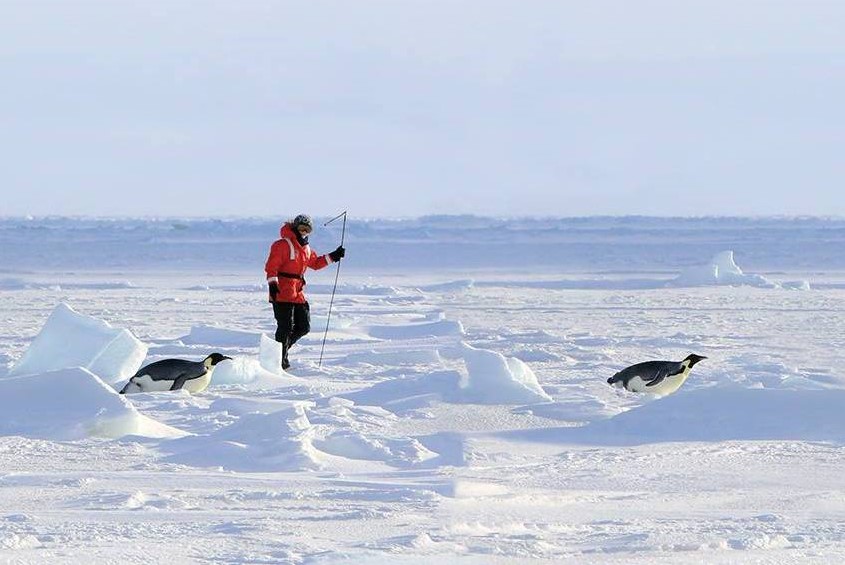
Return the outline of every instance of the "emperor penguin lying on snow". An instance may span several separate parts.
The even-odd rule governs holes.
[[[143,392],[163,391],[185,389],[193,393],[202,391],[209,385],[214,368],[220,361],[232,359],[217,352],[211,354],[202,361],[197,362],[179,359],[167,359],[155,362],[143,367],[134,375],[120,392],[120,394]]]
[[[635,392],[649,392],[664,396],[676,391],[686,380],[692,367],[707,357],[691,354],[681,362],[665,361],[651,361],[635,364],[620,371],[607,380],[608,384],[623,388]]]

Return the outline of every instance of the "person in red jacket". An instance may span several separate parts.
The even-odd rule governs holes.
[[[293,344],[310,331],[310,307],[303,291],[305,284],[304,274],[307,268],[318,270],[340,260],[346,255],[343,245],[325,255],[319,255],[309,247],[308,238],[313,229],[313,223],[309,215],[301,214],[283,225],[280,230],[280,239],[272,244],[265,268],[269,290],[269,300],[272,304],[277,326],[275,340],[282,344],[282,369],[289,369],[288,351]]]

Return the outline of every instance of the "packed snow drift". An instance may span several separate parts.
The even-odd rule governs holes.
[[[804,290],[809,290],[809,282],[805,281],[777,283],[761,275],[744,273],[734,260],[734,253],[731,249],[716,254],[709,263],[688,268],[669,283],[673,286],[697,286],[720,285],[744,285],[765,288],[788,288]]]
[[[0,413],[4,414],[0,422],[0,435],[7,435],[59,440],[74,440],[93,436],[111,438],[117,438],[129,434],[153,437],[178,437],[186,434],[138,413],[134,406],[91,372],[83,368],[74,368],[48,372],[37,375],[0,379]]]
[[[73,367],[84,367],[109,383],[116,383],[133,375],[140,366],[147,352],[147,346],[139,341],[130,331],[111,327],[107,322],[79,314],[66,304],[59,303],[40,332],[21,359],[11,370],[10,375],[33,374]]]

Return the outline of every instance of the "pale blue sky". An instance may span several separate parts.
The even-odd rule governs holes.
[[[472,213],[488,215],[755,215],[788,214],[845,215],[845,104],[845,1],[767,1],[357,0],[283,2],[0,0],[0,215],[288,215],[303,211],[325,216],[346,209],[356,216],[412,216],[434,213]]]

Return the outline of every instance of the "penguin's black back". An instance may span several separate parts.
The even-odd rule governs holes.
[[[179,377],[187,374],[198,377],[206,373],[203,361],[198,362],[179,359],[165,359],[150,364],[140,369],[134,376],[140,377],[147,374],[153,381],[166,380],[175,380]]]
[[[638,376],[645,381],[650,381],[659,378],[674,375],[683,371],[683,367],[682,363],[671,361],[647,361],[630,366],[620,371],[608,380],[608,384],[612,384],[621,381],[623,386],[627,386],[629,380]]]

